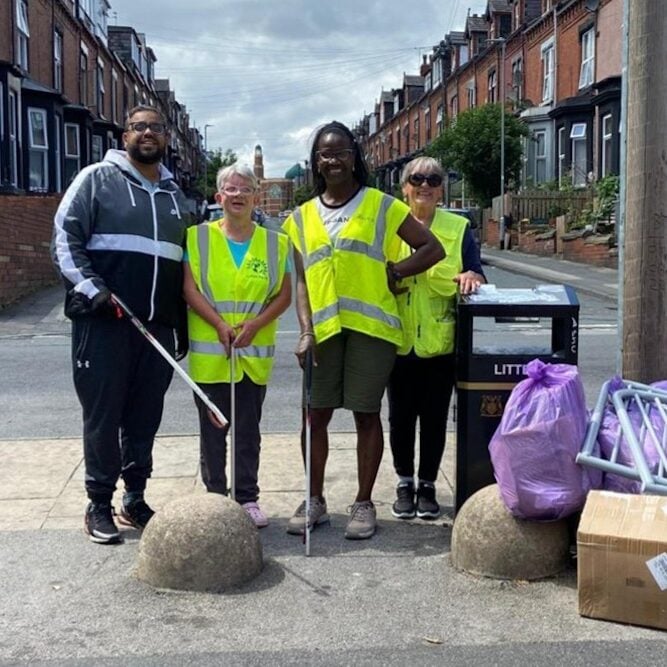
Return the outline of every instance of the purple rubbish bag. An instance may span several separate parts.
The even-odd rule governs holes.
[[[546,364],[536,359],[526,365],[528,378],[519,383],[512,391],[500,423],[490,443],[489,448],[495,476],[505,505],[516,518],[538,520],[556,520],[566,517],[582,508],[589,490],[601,485],[601,474],[578,465],[575,460],[585,436],[588,419],[583,386],[576,366],[564,364]]]

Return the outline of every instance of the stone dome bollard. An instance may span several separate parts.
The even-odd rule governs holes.
[[[221,494],[208,493],[204,495],[188,496],[171,501],[160,511],[156,513],[144,530],[139,547],[136,575],[139,579],[157,588],[210,592],[222,592],[252,580],[262,569],[262,546],[256,527],[243,509],[235,502]]]
[[[555,575],[566,567],[569,557],[569,535],[567,521],[543,522],[521,520],[512,516],[505,506],[501,498],[498,485],[494,484],[479,490],[465,502],[456,517],[452,533],[451,556],[453,567],[473,574],[500,579],[518,579],[531,580]]]

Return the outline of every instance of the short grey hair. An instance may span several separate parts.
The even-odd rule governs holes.
[[[414,159],[407,163],[403,169],[400,179],[401,186],[405,186],[408,182],[408,177],[414,173],[436,174],[444,178],[444,172],[439,162],[435,158],[422,156]]]
[[[259,182],[251,167],[245,164],[233,163],[234,164],[221,168],[218,172],[216,178],[216,186],[218,191],[221,191],[226,183],[232,176],[237,175],[249,181],[253,191],[258,189]]]

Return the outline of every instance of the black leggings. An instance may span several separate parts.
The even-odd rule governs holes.
[[[455,378],[455,354],[450,354],[424,359],[411,354],[404,356],[397,356],[388,387],[390,431],[390,441],[396,473],[400,476],[414,477],[414,470],[416,423],[419,417],[420,431],[419,480],[435,482],[445,446],[447,417]]]

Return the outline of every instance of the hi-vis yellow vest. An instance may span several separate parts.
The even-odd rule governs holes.
[[[397,353],[405,356],[413,348],[418,357],[426,358],[454,352],[456,316],[456,297],[458,286],[452,279],[462,271],[462,244],[467,222],[463,217],[438,209],[429,229],[444,246],[446,257],[425,272],[403,280],[400,285],[407,287],[409,291],[397,297],[404,336],[403,343]],[[402,243],[400,253],[401,258],[410,255],[410,247]]]
[[[316,200],[310,200],[294,211],[282,226],[302,256],[316,342],[321,343],[346,328],[388,341],[398,346],[402,341],[401,324],[395,297],[387,286],[386,261],[396,259],[400,239],[396,232],[409,213],[409,208],[401,202],[373,188],[366,188],[361,202],[349,221],[344,225],[333,245],[317,209]]]
[[[258,316],[267,303],[278,294],[282,285],[288,248],[288,238],[283,235],[255,225],[248,250],[240,267],[236,266],[226,238],[216,221],[189,227],[187,234],[187,249],[190,267],[197,287],[230,327]],[[189,368],[192,379],[199,383],[231,382],[230,363],[214,329],[190,308],[188,314],[189,344]],[[266,385],[270,377],[274,359],[277,319],[258,331],[250,345],[236,350],[235,381],[241,380],[245,372],[256,384]]]

